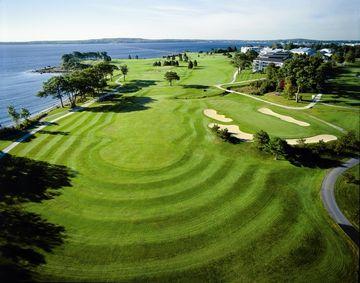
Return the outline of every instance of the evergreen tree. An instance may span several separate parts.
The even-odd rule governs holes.
[[[188,63],[188,69],[193,69],[193,65],[194,66],[192,61],[190,60]]]

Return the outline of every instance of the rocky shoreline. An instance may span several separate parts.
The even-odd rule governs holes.
[[[46,67],[34,70],[33,72],[42,74],[47,73],[67,73],[65,72],[67,71],[62,68],[58,66],[46,66]]]

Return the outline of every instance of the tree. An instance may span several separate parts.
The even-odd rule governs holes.
[[[344,60],[344,57],[342,53],[334,53],[332,56],[332,58],[335,62],[340,63],[340,64],[344,62],[345,58]]]
[[[260,131],[254,134],[254,143],[256,148],[262,151],[268,151],[269,148],[269,144],[270,138],[267,132],[260,130]]]
[[[289,146],[288,145],[286,141],[278,137],[274,137],[276,138],[272,138],[269,143],[269,148],[270,152],[274,155],[275,159],[276,160],[277,160],[281,157],[286,157],[287,155]]]
[[[129,70],[127,66],[128,65],[124,65],[120,66],[121,73],[122,73],[124,77],[124,82],[126,78],[126,76]]]
[[[28,118],[30,117],[30,113],[28,109],[24,108],[22,108],[20,112],[20,117],[26,121],[28,122]]]
[[[194,60],[193,66],[196,67],[198,66],[198,64],[197,60]]]
[[[37,96],[42,97],[46,97],[51,96],[52,98],[56,98],[60,100],[61,106],[62,107],[64,107],[63,100],[64,85],[65,81],[63,76],[54,76],[47,80],[47,81],[43,83],[43,87],[41,91],[37,93]]]
[[[304,88],[308,82],[308,78],[305,69],[300,69],[296,74],[296,78],[297,92],[295,94],[295,99],[298,104],[299,101],[299,95],[300,91],[304,89]]]
[[[290,77],[286,77],[285,82],[284,91],[284,93],[288,98],[292,98],[294,96],[295,92],[295,88],[292,81]]]
[[[240,73],[242,69],[244,69],[250,65],[249,59],[248,58],[246,54],[237,52],[234,56],[231,62],[238,70],[238,73]]]
[[[188,69],[193,69],[194,65],[192,61],[190,60],[188,63]]]
[[[245,53],[248,59],[248,61],[252,62],[255,58],[257,58],[259,54],[254,50],[249,50]]]
[[[8,109],[8,114],[11,118],[17,127],[20,118],[20,114],[18,113],[13,105],[9,105],[7,109]]]
[[[177,73],[172,71],[167,71],[169,72],[166,72],[164,77],[169,83],[171,87],[172,85],[172,81],[175,80],[180,80],[180,78]]]
[[[349,63],[354,63],[355,61],[355,53],[351,50],[349,51],[345,54],[345,61]]]

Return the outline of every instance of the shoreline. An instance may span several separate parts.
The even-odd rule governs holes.
[[[48,73],[52,74],[63,73],[67,73],[67,71],[58,66],[47,66],[42,68],[33,70],[31,72],[35,73],[44,74]]]

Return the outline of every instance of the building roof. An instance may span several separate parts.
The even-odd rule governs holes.
[[[311,49],[313,48],[305,47],[299,47],[301,48],[297,48],[290,50],[290,52],[298,54],[311,54],[315,53],[315,50]]]

